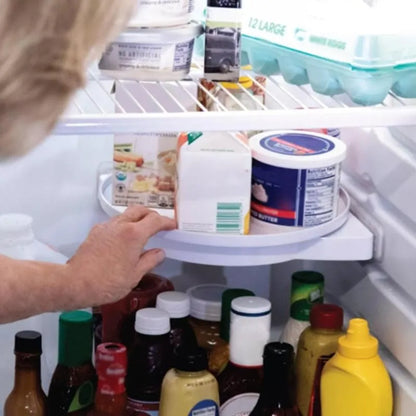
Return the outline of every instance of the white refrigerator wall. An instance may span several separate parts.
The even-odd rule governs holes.
[[[387,129],[344,129],[341,135],[350,148],[345,164],[343,182],[353,199],[354,213],[376,234],[375,259],[369,263],[347,262],[312,262],[299,260],[270,266],[242,267],[201,266],[167,259],[156,271],[170,278],[178,290],[183,290],[192,285],[205,282],[224,282],[231,286],[248,287],[260,296],[270,297],[273,303],[273,338],[275,339],[288,316],[289,308],[290,274],[296,269],[311,268],[322,271],[326,275],[327,300],[339,302],[353,315],[359,315],[369,319],[372,330],[388,350],[383,356],[394,380],[396,401],[395,416],[414,416],[416,412],[416,358],[414,352],[416,325],[416,280],[413,273],[416,268],[416,225],[414,213],[416,206],[416,167],[411,130],[407,130],[407,139],[394,139]],[[23,158],[0,165],[0,213],[23,212],[33,216],[36,237],[70,257],[93,225],[107,218],[99,206],[96,196],[97,173],[102,162],[112,162],[112,136],[61,136],[49,138],[42,146]],[[48,328],[44,338],[45,354],[43,376],[45,391],[56,359],[57,343],[57,317],[47,322]],[[13,379],[3,379],[0,388],[0,404],[12,387]],[[7,351],[1,351],[5,364],[12,373],[14,359],[11,348]],[[14,333],[14,326],[1,327],[1,336],[9,337],[11,346]]]

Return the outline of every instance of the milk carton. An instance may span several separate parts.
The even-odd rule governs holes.
[[[179,229],[187,231],[234,234],[248,234],[249,228],[251,180],[251,153],[244,135],[230,133],[206,133],[192,132],[179,135],[178,146],[176,203],[175,209]]]

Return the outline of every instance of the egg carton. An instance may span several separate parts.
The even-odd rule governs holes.
[[[391,90],[399,96],[407,98],[416,98],[416,63],[390,68],[364,69],[351,66],[275,45],[264,41],[243,36],[242,47],[243,53],[246,55],[244,61],[248,60],[255,72],[266,75],[281,74],[287,83],[298,85],[310,84],[315,92],[331,96],[345,92],[355,103],[362,105],[374,105],[382,102]]]
[[[390,7],[373,7],[361,0],[351,0],[347,2],[338,0],[293,0],[289,4],[281,0],[275,0],[271,5],[269,0],[248,0],[244,11],[242,51],[243,55],[250,63],[255,71],[265,75],[282,74],[285,80],[291,84],[300,85],[309,83],[316,92],[327,95],[347,93],[354,102],[363,105],[374,105],[382,102],[390,90],[404,98],[416,98],[416,31],[410,18],[397,21],[391,18]]]

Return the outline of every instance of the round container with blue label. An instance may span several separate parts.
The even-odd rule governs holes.
[[[318,225],[332,220],[336,217],[339,193],[340,165],[346,154],[346,145],[340,140],[325,134],[303,131],[270,131],[253,136],[250,140],[250,146],[253,157],[252,180],[251,215],[254,222],[272,226],[306,227]]]

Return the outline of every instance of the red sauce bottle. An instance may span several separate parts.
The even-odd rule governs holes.
[[[98,377],[98,385],[95,397],[94,411],[91,414],[91,416],[126,416],[127,395],[125,385],[125,378],[127,370],[127,350],[125,346],[121,344],[111,343],[105,343],[98,345],[96,352],[96,369]]]

